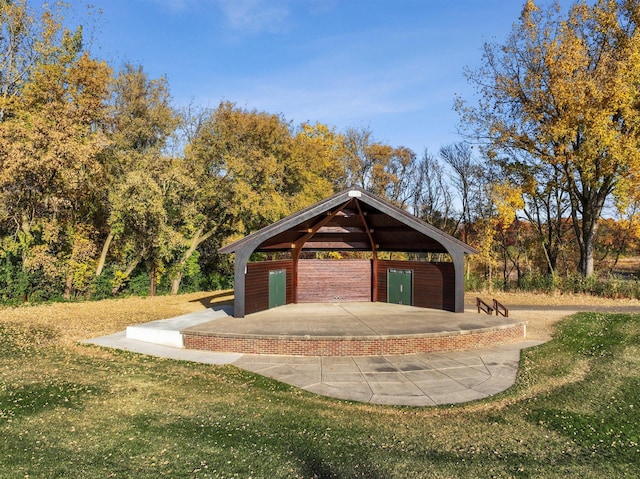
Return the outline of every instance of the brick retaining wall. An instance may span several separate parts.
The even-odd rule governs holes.
[[[230,337],[209,335],[183,334],[185,348],[230,353],[304,356],[365,356],[398,355],[428,352],[436,352],[474,349],[521,340],[525,335],[525,323],[518,323],[504,327],[492,329],[428,335],[363,338],[337,338],[269,337]]]

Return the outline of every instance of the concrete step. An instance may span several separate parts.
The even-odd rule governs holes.
[[[221,307],[223,308],[209,309],[168,319],[154,321],[126,327],[126,338],[146,342],[178,348],[184,348],[183,338],[180,331],[186,328],[218,319],[227,317],[232,314],[232,307]]]

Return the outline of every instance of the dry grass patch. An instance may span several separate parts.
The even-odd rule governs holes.
[[[495,298],[509,309],[509,315],[515,319],[527,321],[527,339],[546,341],[551,340],[555,326],[560,320],[576,313],[589,311],[619,313],[640,313],[640,300],[634,299],[613,299],[581,294],[563,294],[555,293],[551,294],[522,292],[497,292],[493,293],[481,292],[467,292],[465,310],[469,312],[475,312],[475,298],[480,297],[490,303],[490,298]]]
[[[194,293],[176,296],[132,297],[91,302],[43,304],[32,306],[6,307],[0,309],[0,323],[11,323],[31,327],[46,327],[55,329],[60,342],[69,343],[109,334],[123,330],[129,325],[173,317],[202,310],[218,304],[229,304],[233,299],[233,291],[218,291]]]

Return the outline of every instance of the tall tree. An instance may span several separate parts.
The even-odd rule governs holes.
[[[394,148],[386,144],[374,141],[372,133],[369,129],[348,128],[345,134],[345,154],[343,160],[345,173],[344,177],[345,181],[343,187],[352,186],[359,186],[379,196],[384,197],[401,207],[407,207],[411,194],[410,184],[416,168],[416,156],[413,151],[405,147]]]
[[[60,36],[63,30],[62,25],[63,15],[65,7],[58,2],[51,5],[42,5],[39,15],[29,7],[27,0],[0,1],[0,121],[13,114],[14,102],[20,95],[24,87],[30,80],[34,71],[41,65],[48,62],[55,54],[60,45]]]
[[[563,186],[563,174],[561,169],[555,165],[542,163],[534,164],[524,161],[515,161],[511,158],[505,161],[497,160],[496,163],[500,166],[502,174],[519,190],[523,201],[523,206],[520,210],[535,231],[540,249],[546,264],[546,271],[549,276],[553,276],[556,271],[559,257],[570,236],[572,226],[567,220],[570,209],[568,195]]]
[[[439,155],[452,172],[451,182],[458,194],[462,209],[459,216],[455,230],[461,226],[461,237],[464,242],[469,242],[469,235],[470,229],[474,221],[474,214],[477,214],[481,209],[482,198],[483,172],[477,160],[473,155],[473,151],[470,145],[466,143],[457,143],[441,147]]]
[[[64,295],[69,296],[74,288],[81,287],[86,280],[87,261],[92,261],[93,249],[86,246],[93,241],[94,201],[103,185],[104,170],[101,158],[104,142],[103,123],[110,70],[107,65],[82,52],[82,31],[80,27],[76,31],[62,30],[57,43],[49,48],[47,56],[39,56],[19,94],[11,100],[11,110],[5,110],[4,121],[0,122],[0,194],[5,216],[15,224],[23,241],[23,266],[46,272],[55,271],[65,278]]]
[[[291,212],[290,198],[300,191],[299,176],[296,166],[292,162],[292,138],[290,124],[281,116],[253,110],[244,110],[229,102],[222,102],[202,124],[196,136],[188,146],[186,155],[189,162],[199,165],[199,170],[203,175],[202,179],[216,196],[216,204],[230,213],[233,223],[232,229],[241,234],[247,234],[283,217]]]
[[[454,210],[452,193],[443,164],[438,161],[438,157],[425,150],[422,157],[417,164],[413,180],[411,207],[415,215],[433,225],[451,234],[455,233],[452,228]]]
[[[120,259],[113,289],[116,293],[141,260],[147,260],[150,273],[151,293],[154,289],[158,270],[169,259],[168,245],[176,243],[175,234],[171,233],[172,220],[180,221],[178,192],[183,175],[179,171],[179,165],[164,151],[169,139],[179,125],[180,117],[172,107],[168,85],[165,78],[150,79],[141,66],[125,64],[111,84],[111,100],[109,116],[109,147],[107,158],[109,185],[104,191],[105,222],[102,226],[103,243],[95,274],[101,275],[110,249],[115,240],[120,246],[114,256]],[[147,217],[139,211],[147,207]]]
[[[220,244],[231,236],[248,234],[331,194],[344,176],[342,161],[344,153],[343,137],[325,125],[305,123],[295,130],[282,116],[254,110],[245,110],[229,102],[222,102],[217,108],[204,115],[195,111],[194,128],[189,129],[184,161],[190,177],[198,186],[191,200],[201,241],[192,242],[192,251],[207,239]]]
[[[303,177],[301,179],[304,186],[295,209],[299,209],[324,198],[342,189],[346,174],[343,161],[345,153],[344,136],[326,125],[319,123],[314,124],[304,123],[296,130],[293,140],[293,161],[298,165],[297,169]]]
[[[606,200],[612,194],[622,200],[638,186],[637,182],[640,165],[640,111],[637,102],[640,79],[640,38],[637,31],[637,24],[640,14],[640,3],[629,0],[598,0],[593,6],[583,2],[574,4],[565,18],[557,4],[542,12],[532,0],[527,0],[519,19],[505,45],[485,44],[482,67],[467,75],[481,96],[475,108],[459,101],[458,106],[464,123],[470,126],[472,134],[485,142],[490,152],[523,157],[532,164],[542,163],[556,166],[562,173],[562,181],[568,195],[574,232],[580,249],[579,270],[586,276],[594,272],[594,248],[598,222]]]

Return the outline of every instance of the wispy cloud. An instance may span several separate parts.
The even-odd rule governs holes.
[[[347,54],[346,48],[341,52],[333,51],[294,65],[274,71],[257,74],[250,78],[230,78],[219,77],[213,81],[225,92],[226,97],[242,106],[248,106],[267,111],[282,113],[289,119],[297,123],[308,120],[326,122],[333,125],[352,125],[379,115],[405,113],[423,108],[428,96],[423,90],[427,75],[413,59],[397,61],[392,66],[388,63],[372,68],[366,68],[352,55]]]
[[[198,0],[149,0],[153,3],[157,4],[170,10],[175,12],[184,10],[188,7],[195,4]]]
[[[230,28],[237,32],[252,34],[264,32],[271,33],[276,33],[282,31],[285,27],[290,14],[289,2],[286,0],[216,0],[227,21]]]

